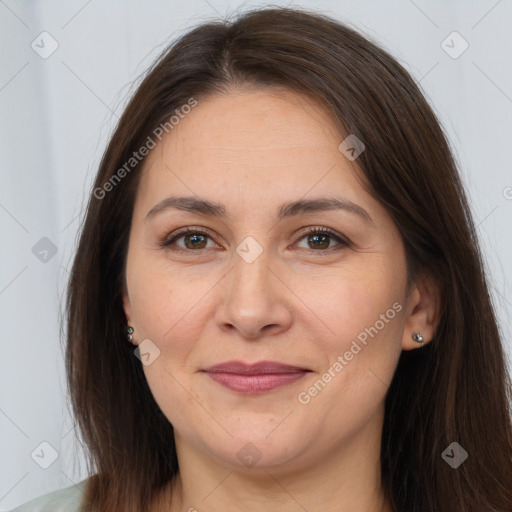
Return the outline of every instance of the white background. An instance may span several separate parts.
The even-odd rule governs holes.
[[[131,84],[173,38],[197,24],[265,4],[258,2],[227,2],[223,0],[155,1],[111,1],[89,0],[24,2],[12,0],[0,0],[0,127],[0,232],[0,339],[1,346],[0,401],[0,510],[7,510],[38,495],[71,485],[87,477],[68,414],[60,328],[63,295],[85,198],[110,133],[132,91]],[[511,327],[512,217],[512,43],[509,30],[512,23],[512,0],[451,1],[401,0],[341,0],[291,3],[316,8],[358,28],[388,49],[417,79],[444,126],[453,147],[469,195],[489,271],[489,277],[509,360],[512,361]],[[455,60],[446,53],[440,44],[455,30],[469,43],[469,48]],[[42,469],[30,456],[42,441],[51,444],[59,456],[48,469]],[[44,60],[30,46],[46,30],[60,45],[52,55]],[[36,257],[31,248],[43,237],[48,237],[59,250],[46,264]]]

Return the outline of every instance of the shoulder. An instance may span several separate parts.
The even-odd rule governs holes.
[[[42,495],[15,508],[12,512],[79,512],[81,503],[89,477],[78,483],[43,495]]]

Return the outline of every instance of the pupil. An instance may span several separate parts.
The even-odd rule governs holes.
[[[324,241],[329,237],[326,235],[313,235],[312,237],[315,241],[314,243],[316,244],[319,239],[323,239]],[[321,247],[324,248],[326,247]],[[325,243],[324,244],[325,246]],[[328,246],[328,243],[327,244]],[[318,248],[318,245],[317,246]]]
[[[189,235],[188,238],[189,241],[192,241],[192,244],[193,247],[197,247],[198,245],[196,242],[198,241],[198,239],[204,239],[204,237],[205,236],[196,234],[194,235]],[[201,240],[199,240],[199,245],[201,243]],[[193,241],[191,240],[195,240]]]

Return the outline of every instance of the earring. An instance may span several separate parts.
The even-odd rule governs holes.
[[[416,342],[421,343],[421,345],[423,348],[424,340],[423,336],[419,333],[414,332],[412,335],[412,339]]]
[[[134,331],[134,328],[130,326],[126,326],[127,338],[129,342],[131,342],[133,341],[133,337],[132,335]]]

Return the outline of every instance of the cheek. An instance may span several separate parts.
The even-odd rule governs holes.
[[[373,263],[341,272],[330,281],[330,286],[309,291],[310,304],[322,321],[322,334],[313,338],[317,354],[325,354],[327,361],[316,367],[317,375],[301,390],[303,394],[298,399],[301,404],[311,403],[313,408],[332,416],[332,425],[343,425],[348,429],[354,428],[376,409],[384,398],[395,370],[400,355],[403,324],[403,282],[399,278],[393,262],[386,262],[373,256],[368,256],[367,261],[371,259]]]
[[[401,275],[399,269],[395,269],[392,261],[384,262],[382,258],[375,255],[368,255],[355,265],[337,271],[321,279],[304,279],[300,288],[296,290],[298,296],[307,297],[307,304],[316,317],[316,322],[325,334],[323,338],[319,336],[316,340],[325,344],[323,348],[331,352],[348,349],[352,340],[359,338],[364,344],[365,336],[369,339],[385,337],[396,337],[401,325],[401,317],[400,312],[403,308],[403,289],[406,282],[397,276]]]
[[[323,434],[335,436],[337,431],[355,432],[372,416],[383,401],[392,379],[401,350],[401,334],[403,327],[403,306],[399,288],[391,283],[372,279],[347,280],[335,290],[317,299],[321,318],[334,334],[315,338],[316,352],[325,354],[328,362],[316,367],[317,374],[301,389],[297,401],[314,414],[324,416]]]
[[[162,411],[173,425],[186,425],[187,420],[197,407],[197,396],[187,383],[183,376],[188,370],[186,366],[190,354],[194,347],[194,341],[200,337],[201,325],[198,315],[201,311],[199,299],[206,292],[207,288],[193,285],[189,280],[183,279],[166,269],[159,267],[157,262],[151,263],[148,257],[135,268],[128,280],[135,332],[135,339],[139,341],[150,339],[158,349],[158,356],[153,358],[150,364],[143,365],[143,371],[154,398]],[[177,408],[172,404],[181,404]]]
[[[195,324],[190,320],[194,315],[194,308],[203,293],[201,285],[196,286],[175,270],[165,265],[165,260],[161,258],[155,258],[147,255],[143,256],[135,255],[127,272],[127,277],[133,320],[139,337],[149,338],[160,344],[170,338],[186,324],[188,329]]]

